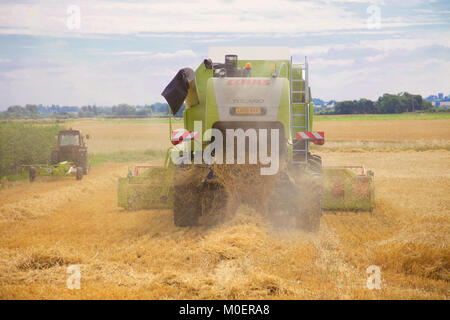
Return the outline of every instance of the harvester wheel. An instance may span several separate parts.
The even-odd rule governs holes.
[[[318,231],[320,225],[320,221],[322,214],[322,176],[319,174],[305,174],[300,183],[300,193],[299,195],[301,212],[296,217],[297,223],[297,227],[313,232]]]
[[[176,226],[183,227],[194,226],[198,224],[198,220],[201,213],[201,200],[199,195],[196,190],[196,186],[192,184],[185,184],[183,185],[178,185],[174,186],[174,198],[173,203],[174,223]]]
[[[309,167],[313,172],[318,174],[322,174],[322,161],[321,157],[317,155],[309,154],[308,157],[308,163]]]
[[[233,202],[229,198],[225,189],[224,186],[219,183],[212,181],[214,182],[205,182],[204,186],[201,189],[200,193],[201,197],[202,213],[202,217],[200,221],[201,225],[214,225],[218,223],[222,222],[230,215],[235,212],[234,206],[232,206]]]
[[[87,166],[85,166],[83,174],[85,175],[89,175],[88,174],[90,171],[91,166],[89,162],[88,164],[85,165]]]
[[[194,226],[198,224],[198,220],[201,215],[202,207],[200,192],[196,178],[198,171],[193,166],[175,165],[174,180],[173,206],[174,222],[175,226],[184,227]]]
[[[36,169],[35,167],[30,167],[29,172],[29,180],[30,182],[34,182],[36,175],[37,170]]]

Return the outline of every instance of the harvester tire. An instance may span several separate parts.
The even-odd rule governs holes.
[[[318,174],[322,174],[322,161],[321,157],[317,155],[309,154],[308,157],[308,163],[309,167],[314,173]]]
[[[199,168],[191,165],[176,165],[174,170],[173,203],[174,224],[179,227],[189,227],[198,225],[198,221],[202,211],[202,206],[201,197],[198,180],[199,178]]]
[[[185,227],[194,226],[198,224],[198,220],[202,210],[201,205],[201,200],[199,194],[196,190],[196,186],[192,184],[174,185],[174,198],[173,202],[174,224],[180,227]]]
[[[232,204],[229,198],[223,185],[216,182],[205,182],[200,192],[201,198],[202,213],[202,217],[200,220],[201,225],[214,225],[222,222],[230,215],[234,212]]]
[[[318,174],[308,174],[302,179],[299,196],[301,205],[301,210],[300,214],[296,216],[297,223],[297,227],[313,232],[317,232],[320,226],[320,221],[322,214],[322,176]]]

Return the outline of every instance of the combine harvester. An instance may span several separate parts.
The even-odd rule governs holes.
[[[118,179],[118,205],[127,209],[173,208],[175,226],[190,226],[203,224],[209,216],[219,216],[235,211],[238,205],[253,196],[256,200],[252,203],[267,209],[265,213],[269,216],[275,212],[301,228],[313,231],[318,230],[322,210],[372,210],[374,203],[374,187],[373,174],[362,167],[335,167],[323,168],[321,157],[311,154],[309,144],[323,145],[325,140],[323,132],[313,132],[313,107],[308,79],[308,63],[293,63],[288,48],[210,48],[210,59],[205,59],[195,71],[189,68],[181,69],[162,93],[169,104],[172,114],[176,114],[185,102],[186,109],[183,113],[184,129],[174,130],[170,127],[172,147],[168,150],[164,167],[137,167],[129,171],[128,177]],[[224,158],[228,141],[235,150],[229,154],[236,160],[236,143],[242,135],[245,140],[245,164],[231,164]],[[278,161],[276,174],[260,175],[263,169],[270,171],[273,163],[268,164],[259,158],[257,164],[249,161],[256,152],[260,157],[265,146],[273,157],[278,148]],[[249,148],[250,142],[254,137],[257,141],[257,150]],[[211,154],[216,162],[206,161],[205,154]],[[222,132],[222,143],[213,132]],[[222,155],[213,147],[223,146]],[[230,130],[237,135],[227,135]],[[275,130],[279,134],[271,135]]]

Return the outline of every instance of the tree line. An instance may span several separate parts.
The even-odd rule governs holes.
[[[54,106],[45,108],[45,107],[33,105],[27,105],[24,107],[18,105],[9,107],[6,111],[0,113],[0,119],[14,119],[59,118],[91,118],[95,117],[114,118],[136,118],[167,117],[169,114],[169,107],[167,103],[154,103],[156,104],[141,106],[135,106],[127,104],[121,104],[111,107],[103,107],[92,105],[77,107],[61,107]],[[434,106],[420,95],[410,94],[405,92],[398,94],[384,94],[375,101],[363,98],[358,100],[353,100],[341,101],[336,103],[334,109],[325,110],[317,109],[319,114],[381,114],[423,111],[427,112],[434,111]],[[183,104],[183,106],[174,117],[181,117],[185,108]]]
[[[62,128],[56,125],[38,125],[9,120],[0,124],[0,178],[3,176],[20,172],[21,165],[26,164],[46,164],[50,157],[50,151],[51,147],[56,141],[55,137]]]
[[[78,107],[56,107],[54,106],[45,108],[34,105],[27,105],[24,107],[17,105],[11,106],[5,111],[0,113],[0,119],[31,119],[46,118],[50,117],[55,118],[91,118],[95,117],[116,118],[138,118],[161,117],[167,117],[169,114],[169,106],[165,103],[154,103],[156,104],[136,107],[136,106],[125,104],[121,104],[111,107],[101,107],[93,105]],[[176,113],[175,117],[182,117],[184,106]],[[71,110],[70,112],[64,110]]]
[[[342,114],[384,114],[397,113],[421,111],[432,111],[434,108],[430,101],[423,99],[421,95],[416,95],[405,92],[396,95],[392,94],[383,94],[376,102],[366,99],[343,101],[336,103],[334,110],[327,113]]]

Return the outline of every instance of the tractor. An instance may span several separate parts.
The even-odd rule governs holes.
[[[89,135],[83,136],[79,130],[73,130],[71,127],[67,130],[63,130],[59,132],[57,139],[57,144],[52,148],[51,153],[51,158],[50,162],[53,166],[61,162],[66,161],[70,162],[76,165],[77,169],[81,167],[84,175],[88,174],[90,169],[90,165],[88,159],[88,151],[87,146],[84,139],[89,139]]]
[[[51,149],[50,162],[45,164],[21,165],[21,173],[23,174],[28,170],[29,179],[32,183],[39,176],[49,176],[53,177],[66,176],[75,176],[77,180],[81,180],[83,176],[88,174],[90,169],[90,164],[88,160],[87,150],[87,146],[84,139],[89,139],[89,135],[83,136],[79,130],[73,130],[71,127],[67,130],[62,130],[58,133],[56,145]]]

